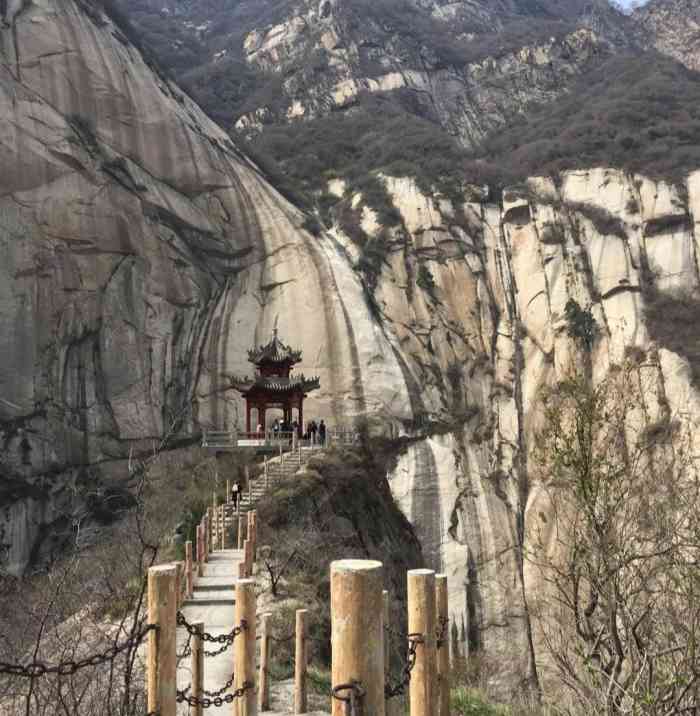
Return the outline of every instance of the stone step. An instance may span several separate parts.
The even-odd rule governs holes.
[[[195,590],[193,596],[187,599],[183,602],[183,606],[204,606],[227,605],[231,605],[235,604],[235,590],[230,587],[226,590]]]
[[[214,592],[231,590],[233,585],[231,579],[228,577],[201,577],[196,579],[193,589],[194,593],[203,592]]]

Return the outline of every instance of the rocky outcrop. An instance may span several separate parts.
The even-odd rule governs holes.
[[[321,388],[309,398],[307,415],[414,438],[389,478],[396,499],[417,529],[427,561],[450,574],[452,618],[471,649],[480,649],[492,665],[490,688],[501,697],[536,681],[527,609],[528,597],[537,587],[523,561],[529,527],[542,506],[538,484],[528,471],[538,388],[562,376],[580,356],[565,331],[564,306],[570,297],[591,308],[602,331],[591,357],[592,374],[599,377],[632,350],[645,357],[645,370],[656,371],[671,410],[696,424],[700,407],[686,358],[655,342],[643,315],[646,289],[696,291],[698,282],[696,219],[700,210],[700,175],[692,174],[680,188],[604,168],[567,173],[558,185],[535,179],[490,204],[486,194],[457,206],[438,195],[426,196],[410,178],[383,178],[402,220],[387,230],[365,210],[363,225],[382,249],[372,291],[355,267],[364,250],[337,227],[316,237],[302,228],[307,217],[281,197],[221,130],[175,87],[150,68],[111,20],[73,0],[39,0],[5,5],[0,74],[0,156],[5,170],[0,176],[0,417],[3,479],[17,488],[3,494],[2,518],[12,571],[20,572],[49,536],[56,520],[71,518],[88,488],[103,489],[127,479],[127,455],[152,448],[151,441],[171,432],[180,441],[194,440],[202,426],[231,427],[240,421],[240,406],[229,377],[247,372],[247,348],[266,339],[273,328],[305,351],[301,371],[320,376]]]
[[[689,0],[654,0],[637,9],[634,14],[634,19],[649,39],[650,43],[658,50],[684,64],[691,70],[700,70],[700,13],[696,4]]]
[[[273,103],[256,107],[237,119],[235,128],[246,134],[264,129],[265,125],[318,118],[335,111],[350,109],[358,103],[362,94],[381,94],[402,92],[412,111],[439,124],[466,146],[474,146],[490,132],[521,112],[532,102],[546,102],[559,95],[572,78],[591,66],[607,51],[608,43],[588,27],[539,38],[531,37],[530,42],[497,52],[486,48],[472,60],[458,60],[459,52],[449,61],[392,22],[368,11],[360,24],[354,11],[340,3],[302,4],[294,16],[269,28],[252,30],[244,40],[245,61],[261,72],[278,74],[284,79]],[[309,68],[309,58],[318,58],[319,67]]]
[[[0,324],[2,328],[0,387],[4,471],[34,484],[44,474],[111,480],[124,477],[129,452],[150,449],[152,440],[170,432],[235,424],[237,411],[227,376],[247,370],[246,349],[268,337],[274,324],[305,347],[305,372],[320,375],[323,388],[311,410],[341,420],[386,402],[386,387],[395,384],[392,411],[402,414],[401,372],[382,334],[360,308],[350,321],[348,301],[362,301],[361,283],[330,240],[320,241],[300,228],[304,216],[277,194],[222,132],[189,99],[150,68],[117,27],[101,13],[77,3],[45,0],[27,5],[7,4],[1,36],[0,97],[2,176],[0,180],[0,276]],[[42,519],[36,519],[24,541],[30,546],[12,561],[18,571],[44,535]],[[6,507],[6,534],[26,529],[23,516],[35,510],[28,501],[22,508]],[[47,502],[52,503],[50,492],[39,485]]]

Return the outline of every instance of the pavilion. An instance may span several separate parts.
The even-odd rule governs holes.
[[[257,422],[265,428],[265,418],[267,409],[282,409],[284,423],[291,426],[293,419],[293,410],[297,408],[298,414],[299,435],[303,432],[303,402],[309,392],[320,388],[319,377],[307,378],[303,375],[291,375],[292,367],[301,361],[302,352],[291,348],[279,339],[276,327],[270,342],[248,351],[248,360],[257,367],[254,378],[232,378],[232,387],[246,399],[246,432],[251,433],[255,429],[251,424],[251,415],[254,408],[257,412]]]

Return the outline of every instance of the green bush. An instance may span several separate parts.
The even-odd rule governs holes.
[[[575,339],[587,352],[591,351],[598,331],[598,327],[590,309],[583,309],[575,299],[569,299],[565,307],[565,313],[567,324],[567,332],[570,337]]]
[[[435,298],[436,285],[432,274],[425,263],[421,263],[419,266],[418,275],[416,280],[416,284],[425,291],[433,298]]]
[[[451,691],[451,704],[452,712],[458,716],[506,716],[511,712],[507,708],[488,703],[480,692],[466,687],[459,687]]]
[[[517,118],[506,128],[486,140],[474,156],[489,164],[498,174],[501,185],[515,182],[529,176],[545,175],[554,176],[565,170],[605,166],[610,166],[660,179],[680,180],[686,173],[700,166],[700,75],[655,52],[624,54],[614,57],[581,78],[572,90],[553,102],[528,110],[528,115]]]

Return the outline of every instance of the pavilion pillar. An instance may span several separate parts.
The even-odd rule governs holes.
[[[298,408],[300,437],[304,434],[303,404],[303,396],[299,398]]]
[[[266,428],[266,416],[267,404],[263,402],[259,408],[259,413],[258,422],[262,427],[262,431],[264,435]]]
[[[246,397],[246,432],[249,433],[251,432],[251,411],[252,407],[249,400]]]

